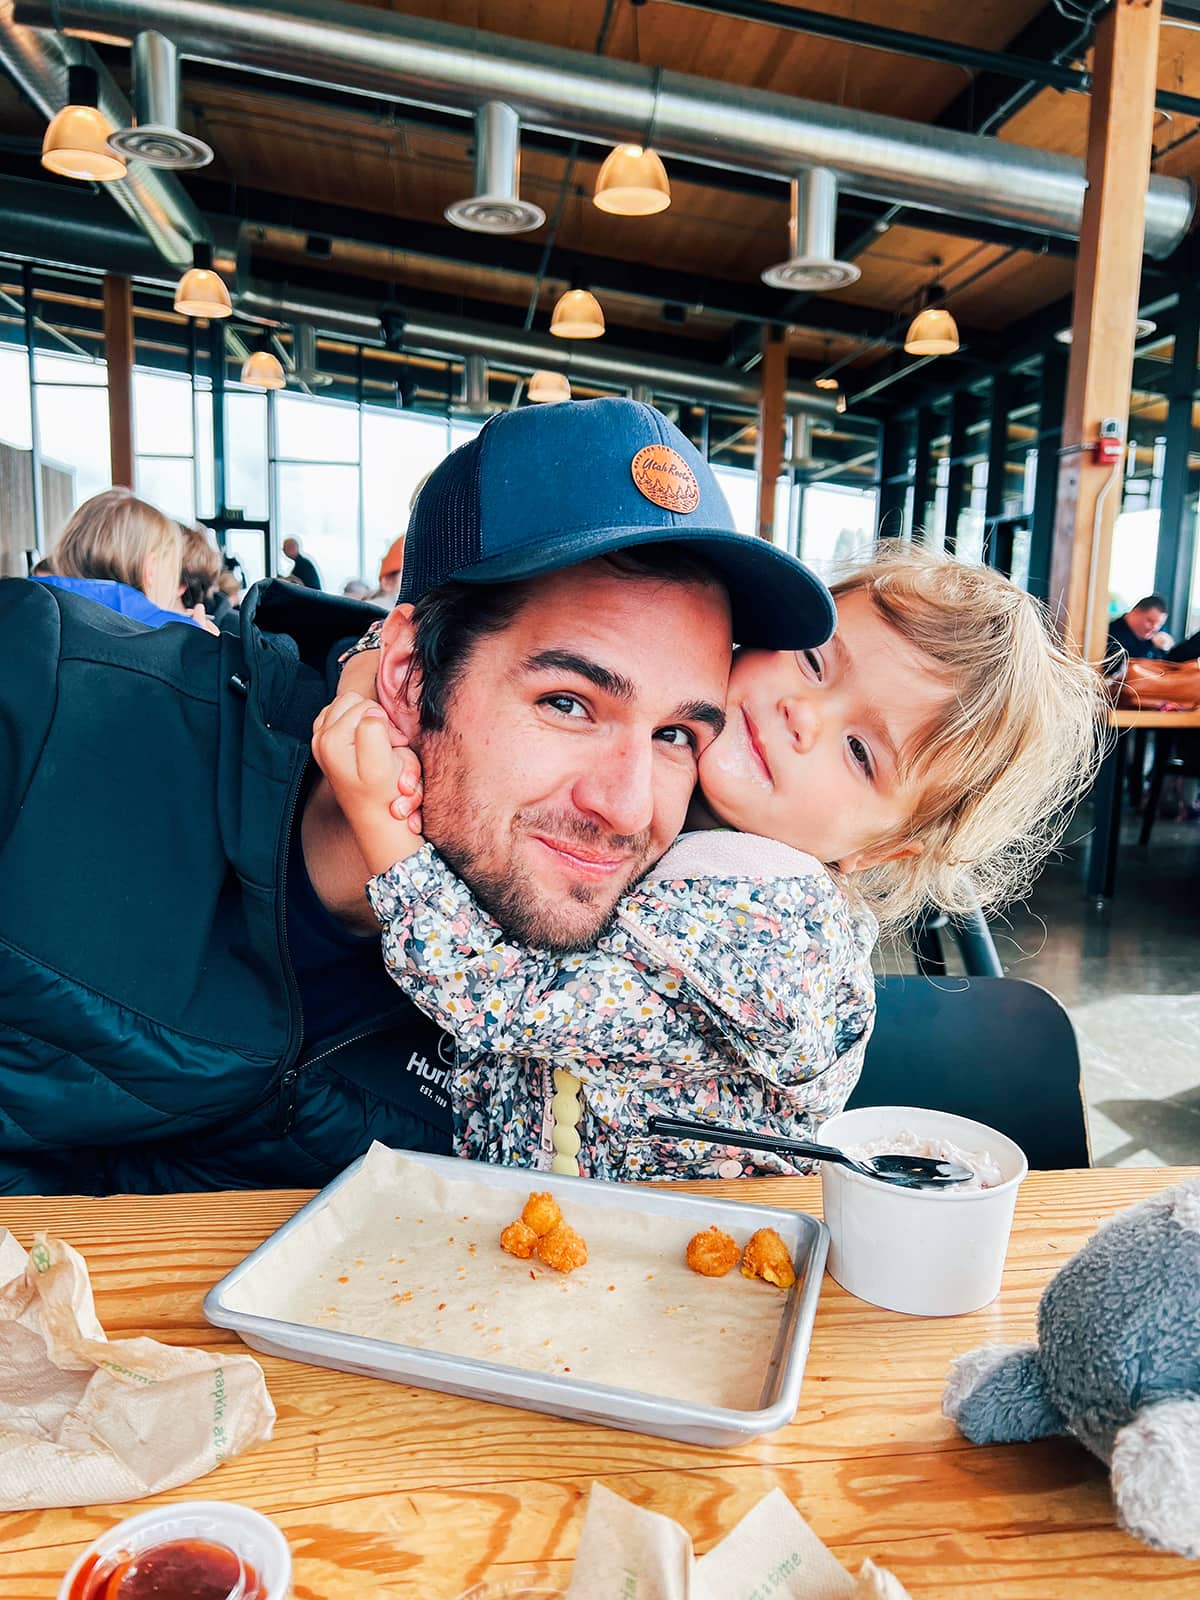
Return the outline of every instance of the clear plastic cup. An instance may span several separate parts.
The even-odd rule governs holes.
[[[188,1570],[204,1575],[203,1600],[287,1600],[291,1584],[291,1552],[281,1531],[265,1517],[248,1507],[220,1501],[197,1501],[159,1507],[119,1522],[83,1550],[62,1581],[57,1600],[93,1600],[97,1589],[120,1600],[139,1600],[167,1581],[179,1600],[192,1600],[187,1591],[170,1582],[172,1574]]]
[[[953,1188],[904,1188],[855,1173],[830,1161],[821,1165],[824,1218],[831,1234],[827,1269],[836,1282],[863,1301],[912,1315],[941,1316],[965,1314],[987,1305],[999,1292],[1019,1184],[1029,1171],[1025,1155],[1011,1139],[984,1124],[937,1110],[909,1107],[860,1107],[837,1115],[821,1125],[821,1142],[849,1151],[903,1131],[923,1139],[948,1141],[963,1150],[986,1150],[998,1164],[1003,1182],[990,1188],[964,1191]]]

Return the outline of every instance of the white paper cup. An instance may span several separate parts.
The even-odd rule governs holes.
[[[824,1216],[831,1235],[827,1267],[836,1282],[863,1301],[912,1315],[945,1316],[968,1313],[987,1305],[999,1291],[1019,1184],[1029,1171],[1025,1155],[1012,1140],[984,1124],[936,1110],[905,1107],[861,1107],[836,1115],[821,1126],[819,1141],[848,1151],[904,1130],[923,1138],[948,1140],[964,1150],[988,1150],[1004,1175],[1002,1184],[982,1190],[910,1189],[867,1178],[829,1161],[821,1165]]]
[[[239,1504],[216,1501],[196,1501],[164,1506],[131,1517],[111,1527],[83,1551],[66,1574],[58,1591],[58,1600],[69,1600],[72,1585],[84,1564],[94,1555],[102,1561],[123,1551],[136,1555],[154,1546],[177,1540],[200,1540],[228,1546],[250,1566],[266,1589],[267,1600],[287,1600],[291,1584],[292,1566],[289,1545],[278,1527],[258,1512]]]

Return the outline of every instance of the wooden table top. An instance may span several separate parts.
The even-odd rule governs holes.
[[[917,1600],[1036,1600],[1200,1594],[1200,1565],[1149,1550],[1116,1529],[1105,1467],[1071,1440],[982,1448],[968,1445],[939,1411],[942,1386],[951,1357],[980,1343],[1031,1340],[1038,1298],[1045,1283],[1103,1218],[1183,1175],[1179,1170],[1125,1168],[1032,1175],[1022,1187],[1001,1297],[980,1313],[952,1319],[913,1319],[862,1304],[825,1278],[797,1417],[789,1427],[742,1448],[708,1450],[260,1356],[279,1413],[273,1440],[161,1499],[217,1498],[243,1502],[276,1519],[293,1545],[296,1600],[367,1600],[375,1595],[450,1600],[487,1576],[494,1580],[546,1561],[564,1589],[592,1481],[683,1523],[702,1553],[774,1486],[781,1487],[825,1542],[854,1571],[868,1555],[893,1570]],[[98,1314],[110,1337],[148,1334],[165,1342],[214,1348],[238,1343],[233,1334],[209,1327],[200,1316],[204,1292],[309,1197],[276,1192],[98,1199],[11,1199],[0,1202],[0,1218],[26,1246],[41,1227],[80,1248],[90,1265]],[[53,1600],[62,1575],[84,1544],[144,1503],[0,1516],[0,1600]],[[723,1196],[820,1211],[816,1179],[757,1179],[707,1186]]]
[[[1174,728],[1179,729],[1200,728],[1200,709],[1169,711],[1151,709],[1111,708],[1108,714],[1108,723],[1110,727],[1121,729],[1144,728]]]

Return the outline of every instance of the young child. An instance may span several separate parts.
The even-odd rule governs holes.
[[[878,924],[903,925],[930,903],[952,912],[1008,900],[1025,889],[1095,768],[1103,696],[1097,674],[1053,642],[1035,602],[998,574],[890,541],[869,564],[834,586],[839,627],[827,646],[796,652],[739,651],[732,664],[725,729],[699,752],[699,788],[682,837],[618,905],[611,929],[590,949],[563,955],[515,945],[419,833],[420,767],[412,750],[392,748],[379,706],[354,694],[339,695],[315,725],[313,747],[373,874],[367,892],[382,926],[384,959],[400,988],[458,1042],[452,1086],[457,1154],[620,1180],[805,1171],[805,1163],[722,1145],[657,1137],[647,1127],[654,1113],[809,1138],[844,1104],[858,1077],[874,1016],[871,952]]]

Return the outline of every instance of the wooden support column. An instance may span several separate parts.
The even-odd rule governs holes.
[[[765,330],[761,366],[761,384],[756,454],[756,468],[758,487],[756,531],[759,537],[770,541],[773,536],[776,489],[783,467],[786,418],[787,346],[783,328],[769,327]]]
[[[1107,627],[1107,601],[1113,527],[1121,493],[1122,464],[1099,467],[1081,447],[1095,438],[1105,417],[1127,422],[1143,247],[1145,196],[1149,173],[1162,0],[1117,0],[1100,21],[1095,38],[1085,197],[1076,270],[1071,351],[1057,487],[1056,517],[1050,575],[1050,604],[1063,630],[1091,661],[1103,659]]]
[[[128,277],[107,274],[104,280],[104,344],[107,367],[111,472],[113,486],[134,488],[133,384],[134,334],[131,282]]]

